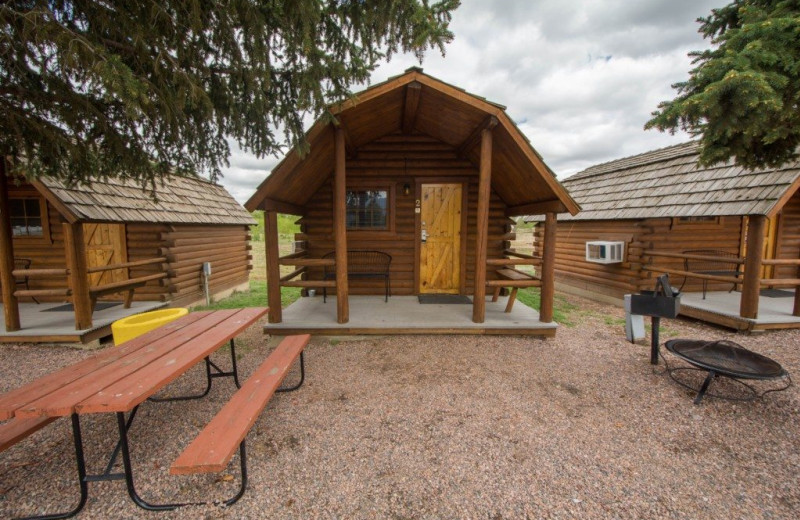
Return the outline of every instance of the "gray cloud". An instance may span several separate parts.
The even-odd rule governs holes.
[[[559,178],[598,163],[689,140],[685,134],[671,135],[642,129],[658,102],[675,97],[670,84],[687,79],[691,65],[686,53],[708,46],[698,33],[697,18],[726,3],[719,0],[603,0],[562,0],[555,2],[520,0],[481,1],[465,0],[454,15],[452,27],[456,37],[443,58],[435,51],[429,53],[423,65],[425,72],[504,106]],[[223,184],[243,203],[278,162],[277,158],[256,159],[232,146],[231,167],[224,172]],[[371,78],[374,84],[418,64],[414,57],[402,55],[380,65]]]

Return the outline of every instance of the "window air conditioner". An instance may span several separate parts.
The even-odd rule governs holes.
[[[624,252],[624,242],[620,241],[593,241],[586,243],[586,261],[596,263],[606,264],[619,263],[623,262]]]

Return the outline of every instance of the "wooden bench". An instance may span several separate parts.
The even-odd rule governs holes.
[[[39,430],[54,421],[56,417],[33,417],[35,418],[17,419],[12,419],[0,425],[0,452],[4,451],[23,439]]]
[[[720,276],[727,276],[740,277],[742,274],[740,267],[738,255],[726,251],[716,250],[686,250],[681,253],[688,255],[693,255],[707,258],[684,258],[684,271],[700,274]],[[708,280],[702,278],[702,299],[706,299]],[[684,277],[684,280],[679,289],[682,290],[688,277]],[[735,289],[737,284],[735,282],[729,292],[731,292]]]
[[[541,286],[541,281],[530,274],[511,268],[499,269],[495,271],[500,280],[492,280],[487,284],[494,287],[492,302],[496,302],[500,294],[500,290],[504,287],[510,287],[511,290],[505,310],[506,313],[510,313],[515,302],[518,289],[526,287],[536,287]]]
[[[245,437],[275,392],[295,390],[302,385],[304,376],[303,351],[311,336],[306,334],[286,337],[275,349],[175,461],[171,466],[170,473],[176,475],[215,472],[224,470],[238,447],[240,451],[243,476],[242,487],[246,482],[246,455],[244,449]],[[295,387],[283,389],[279,387],[291,366],[298,357],[300,358],[301,380]]]
[[[390,295],[390,266],[392,258],[389,254],[380,251],[364,250],[348,250],[347,255],[347,265],[348,279],[367,279],[372,278],[384,280],[385,288],[385,303]],[[336,269],[335,265],[324,265],[323,280],[336,279]],[[335,259],[335,251],[324,254],[323,259]],[[326,302],[327,292],[327,288],[323,286],[323,303]]]

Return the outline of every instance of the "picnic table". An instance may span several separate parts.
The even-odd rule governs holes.
[[[45,518],[65,518],[77,514],[86,502],[89,482],[125,479],[130,498],[139,506],[151,510],[168,510],[184,504],[151,504],[140,497],[136,491],[128,438],[130,429],[138,407],[148,399],[158,401],[199,398],[207,394],[213,378],[232,377],[239,388],[234,338],[264,315],[268,308],[246,308],[192,313],[119,346],[45,376],[0,396],[0,421],[14,419],[4,425],[18,437],[8,437],[14,441],[25,435],[25,427],[31,427],[32,431],[59,417],[71,417],[80,491],[79,501],[75,509]],[[209,426],[216,430],[209,433],[205,430],[174,464],[172,474],[179,474],[217,470],[220,463],[224,466],[238,446],[240,453],[242,477],[240,492],[225,503],[230,504],[241,498],[246,484],[244,438],[273,392],[297,389],[304,379],[302,350],[309,339],[306,335],[286,339],[272,354],[252,376]],[[119,439],[104,472],[98,475],[87,475],[80,424],[81,416],[96,413],[116,413]],[[152,398],[164,387],[205,359],[207,386],[204,393],[165,399]],[[299,354],[301,365],[301,382],[293,388],[279,389],[283,377]],[[208,357],[229,342],[232,369],[224,372]],[[124,473],[114,473],[113,468],[121,452]],[[215,466],[202,461],[208,453],[216,457]],[[231,422],[240,423],[233,429]]]

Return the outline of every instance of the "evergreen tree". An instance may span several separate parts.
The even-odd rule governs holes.
[[[113,0],[7,0],[0,3],[0,157],[10,158],[14,173],[61,178],[71,182],[86,181],[91,175],[125,177],[151,186],[160,176],[204,171],[216,178],[230,154],[227,138],[259,156],[278,153],[285,138],[291,145],[305,146],[302,121],[305,114],[321,115],[329,103],[349,97],[351,85],[367,81],[378,61],[401,51],[414,52],[421,61],[427,48],[443,49],[453,36],[447,26],[459,0],[273,0]]]
[[[730,5],[712,11],[711,16],[697,20],[701,23],[700,33],[712,42],[712,49],[691,54],[694,66],[687,81],[673,85],[679,94],[674,100],[662,102],[645,127],[673,131],[680,128],[700,138],[701,147],[700,164],[707,165],[724,162],[733,157],[737,164],[751,169],[775,167],[797,158],[797,150],[800,141],[800,0],[734,0]]]

